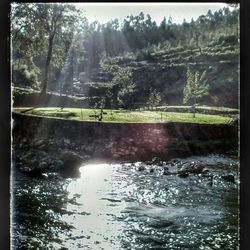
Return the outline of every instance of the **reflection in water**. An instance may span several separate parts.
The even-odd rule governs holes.
[[[88,249],[172,249],[238,249],[238,164],[236,160],[220,156],[213,155],[206,157],[196,157],[185,159],[185,162],[196,160],[202,160],[214,175],[212,186],[208,178],[197,175],[191,175],[187,178],[180,178],[175,175],[163,175],[163,167],[159,166],[147,166],[142,163],[128,164],[93,164],[85,165],[80,168],[81,177],[75,179],[61,179],[52,175],[42,180],[22,177],[17,174],[14,186],[15,194],[14,210],[15,214],[14,218],[13,235],[15,246],[25,246],[25,249],[32,249],[40,247],[46,249]],[[225,182],[219,177],[223,174],[231,172],[236,178],[236,183]],[[23,199],[33,201],[28,205]],[[142,171],[137,171],[140,166],[144,167]],[[39,216],[39,221],[31,216]],[[173,170],[178,167],[172,166]]]
[[[73,236],[80,238],[81,236],[84,240],[79,241],[78,247],[87,247],[90,249],[95,249],[101,242],[101,247],[104,249],[120,249],[119,245],[116,239],[122,229],[122,224],[118,221],[113,219],[113,216],[119,216],[121,211],[125,208],[125,202],[115,198],[119,187],[116,182],[112,181],[112,174],[119,165],[98,164],[94,165],[87,165],[80,168],[81,178],[71,182],[67,187],[69,194],[69,198],[75,199],[75,204],[68,204],[67,208],[72,214],[63,216],[62,220],[74,226],[75,230],[71,231]],[[67,241],[67,246],[70,250],[75,245],[75,241],[73,237],[72,239]],[[80,242],[84,242],[81,245]]]

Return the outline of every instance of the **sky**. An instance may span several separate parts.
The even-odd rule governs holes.
[[[173,23],[182,23],[185,17],[187,22],[191,21],[192,16],[196,20],[200,15],[204,14],[206,15],[209,9],[213,12],[228,5],[224,3],[138,3],[132,2],[134,3],[76,3],[77,6],[84,10],[87,18],[91,22],[96,20],[103,24],[111,20],[117,18],[120,22],[130,14],[137,15],[142,11],[145,15],[149,13],[153,20],[159,25],[165,16],[168,19],[171,15]]]

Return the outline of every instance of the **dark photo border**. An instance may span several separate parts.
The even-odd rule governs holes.
[[[0,58],[0,249],[6,250],[10,249],[10,178],[11,156],[11,100],[10,77],[10,22],[9,17],[11,0],[0,0],[0,7],[1,12],[0,17],[1,30],[0,39],[0,49],[1,53]],[[249,203],[250,199],[250,125],[249,121],[250,117],[250,67],[250,1],[189,1],[192,2],[213,2],[240,3],[240,46],[241,50],[240,57],[240,177],[241,181],[240,188],[240,249],[249,249],[249,233],[250,221],[249,217],[250,205]],[[102,2],[100,1],[63,1],[66,2]],[[12,1],[15,2],[37,2],[35,1]],[[168,1],[171,2],[187,2],[185,1]],[[61,2],[52,0],[51,2]],[[47,1],[38,1],[42,3]]]

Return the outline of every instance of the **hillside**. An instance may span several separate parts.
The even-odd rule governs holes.
[[[202,48],[201,54],[199,49],[185,48],[181,47],[169,50],[163,49],[154,51],[153,49],[141,50],[138,57],[130,54],[122,56],[108,58],[103,61],[104,65],[118,65],[122,67],[130,66],[133,71],[133,79],[137,89],[140,94],[137,99],[137,103],[146,103],[151,89],[156,89],[162,94],[162,104],[175,105],[181,105],[183,102],[183,91],[186,80],[186,75],[187,67],[190,67],[193,71],[204,72],[206,80],[209,85],[209,96],[201,100],[201,104],[212,106],[221,106],[234,108],[238,108],[238,83],[239,71],[238,67],[239,61],[239,46],[237,41],[233,43],[212,44]],[[85,95],[103,97],[110,87],[109,81],[113,78],[110,74],[99,67],[91,72],[89,81],[82,84],[82,90]]]

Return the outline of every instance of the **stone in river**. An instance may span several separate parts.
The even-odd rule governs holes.
[[[189,176],[189,174],[187,173],[180,173],[179,172],[178,177],[183,178],[185,178]]]
[[[235,181],[235,179],[233,175],[229,174],[230,175],[225,175],[221,176],[222,179],[228,182],[234,183]]]

